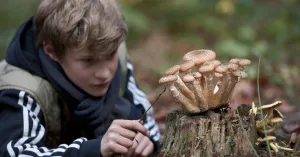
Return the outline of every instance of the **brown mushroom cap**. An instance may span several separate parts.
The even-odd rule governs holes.
[[[171,83],[177,80],[177,76],[173,75],[167,75],[169,76],[164,76],[159,79],[159,84],[166,84]]]
[[[248,59],[240,59],[238,63],[239,66],[246,66],[251,64],[251,61]]]
[[[198,79],[202,77],[202,74],[199,72],[194,72],[192,73],[195,79]]]
[[[224,77],[223,76],[223,74],[221,73],[215,72],[214,75],[218,78]]]
[[[194,62],[196,66],[200,66],[202,64],[207,61],[214,60],[216,57],[216,53],[214,51],[203,49],[199,50],[198,51],[202,52],[197,55],[195,55],[195,59],[194,57],[193,61]]]
[[[195,64],[193,63],[195,62],[190,61],[188,62],[186,62],[180,65],[180,70],[181,72],[185,72],[192,68]]]
[[[281,101],[278,101],[274,102],[275,103],[265,105],[258,107],[258,110],[262,109],[263,110],[275,109],[275,108],[280,106],[281,104],[282,106],[282,102]]]
[[[189,73],[189,74],[184,75],[182,79],[184,81],[182,82],[189,83],[190,83],[194,81],[195,79],[193,75]]]
[[[232,63],[228,63],[227,65],[228,71],[232,71],[230,72],[235,71],[239,69],[239,66],[236,64]]]
[[[167,75],[173,75],[179,71],[180,69],[180,65],[175,65],[166,70],[164,74]]]
[[[205,64],[201,66],[198,70],[200,73],[212,72],[214,70],[215,66],[214,64]]]
[[[223,64],[221,64],[217,66],[216,65],[215,72],[222,73],[223,73],[227,72],[228,68],[229,67]]]
[[[202,52],[198,50],[194,50],[192,51],[191,51],[187,53],[183,56],[183,61],[185,62],[190,61],[195,58],[195,56],[199,54],[200,53]]]
[[[234,59],[230,59],[229,62],[230,63],[238,64],[241,59],[237,58],[232,58]]]
[[[220,65],[222,63],[218,60],[209,60],[211,61],[207,61],[206,63],[215,65],[216,66]]]

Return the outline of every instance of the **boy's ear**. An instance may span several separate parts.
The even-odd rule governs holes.
[[[54,51],[53,47],[51,43],[47,41],[43,41],[43,48],[45,53],[52,59],[57,62],[59,62],[59,60]]]

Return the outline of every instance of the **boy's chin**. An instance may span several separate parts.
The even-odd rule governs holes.
[[[90,91],[87,93],[94,97],[101,97],[105,95],[108,89],[100,89],[102,90],[96,90]]]

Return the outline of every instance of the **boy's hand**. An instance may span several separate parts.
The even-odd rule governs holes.
[[[126,157],[146,157],[151,155],[154,149],[154,145],[150,139],[149,138],[149,137],[144,135],[140,133],[138,133],[135,138],[134,144],[133,145],[129,150],[129,151],[126,155]],[[138,143],[136,142],[137,140],[138,142]]]
[[[148,130],[141,124],[137,121],[133,120],[114,120],[109,128],[103,137],[101,143],[101,152],[102,156],[106,157],[107,156],[111,156],[114,154],[127,154],[129,150],[129,148],[133,147],[135,137],[136,137],[138,131],[142,136],[148,136]]]

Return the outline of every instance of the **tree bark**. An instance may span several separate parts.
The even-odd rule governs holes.
[[[164,157],[177,157],[177,156],[194,157],[251,157],[255,156],[255,145],[253,145],[258,137],[255,128],[255,116],[249,116],[249,112],[250,106],[246,105],[242,105],[238,110],[240,116],[227,116],[231,114],[220,110],[209,110],[208,112],[197,115],[187,115],[178,110],[172,112],[168,114],[167,119],[165,137],[164,137],[162,150],[159,156]]]

